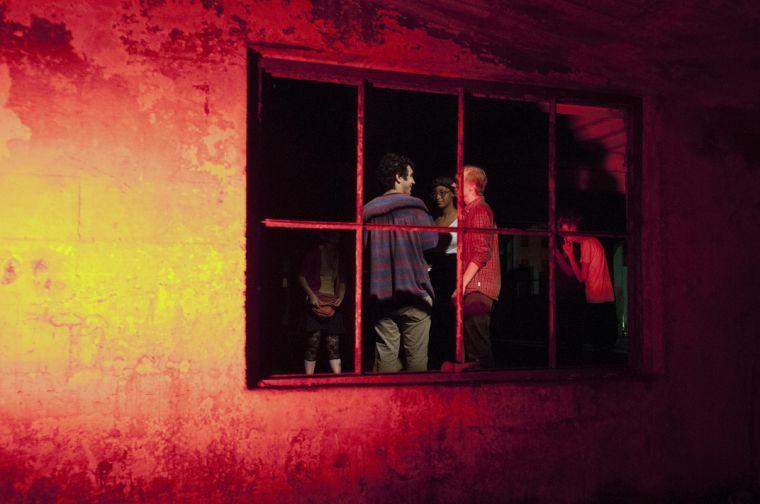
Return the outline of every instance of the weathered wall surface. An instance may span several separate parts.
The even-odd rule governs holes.
[[[661,495],[739,488],[758,480],[758,346],[752,321],[760,289],[755,264],[760,216],[758,153],[757,40],[745,29],[758,19],[755,12],[697,12],[682,8],[637,8],[601,3],[594,9],[537,3],[516,10],[484,2],[462,7],[455,3],[415,8],[400,2],[265,1],[261,2],[184,1],[30,2],[10,0],[0,7],[0,500],[93,498],[166,500],[170,497],[220,500],[251,498],[264,502],[353,501],[589,500],[612,494]],[[644,238],[653,257],[643,260],[663,274],[645,274],[646,302],[663,307],[666,374],[652,381],[367,388],[296,391],[247,391],[244,382],[244,344],[246,47],[249,43],[266,54],[424,73],[628,91],[646,96]]]

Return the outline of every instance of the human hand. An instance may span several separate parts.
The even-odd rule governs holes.
[[[573,253],[573,247],[572,243],[568,241],[564,241],[562,248],[566,256],[571,257],[572,257]]]
[[[315,294],[311,293],[312,294],[308,294],[308,302],[313,306],[319,306],[319,299]]]
[[[332,304],[333,306],[337,308],[338,307],[342,304],[343,299],[342,297],[338,297]]]
[[[454,289],[454,291],[453,291],[450,299],[452,303],[456,304],[457,293],[458,295],[458,289]]]

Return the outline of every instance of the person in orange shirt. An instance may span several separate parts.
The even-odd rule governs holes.
[[[614,293],[603,245],[597,238],[588,236],[566,235],[562,247],[564,253],[577,280],[584,285],[586,304],[582,325],[583,334],[590,336],[596,352],[602,356],[611,353],[617,338],[617,322]],[[559,231],[570,232],[575,232],[579,229],[579,217],[561,217],[558,222]],[[580,267],[576,260],[574,248],[575,243],[580,244]]]

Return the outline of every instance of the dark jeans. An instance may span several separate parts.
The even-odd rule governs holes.
[[[430,278],[436,296],[433,304],[428,351],[428,370],[439,370],[444,361],[455,361],[456,346],[455,337],[456,313],[451,296],[456,286],[456,254],[449,254],[437,257],[430,272]]]
[[[478,360],[480,368],[491,368],[495,366],[490,337],[490,315],[493,303],[491,299],[480,293],[477,292],[465,295],[463,304],[465,356],[465,361],[473,361]]]
[[[608,302],[606,303],[588,303],[586,306],[586,313],[584,319],[584,331],[590,338],[596,352],[602,354],[607,354],[612,352],[617,339],[617,320],[615,302]]]

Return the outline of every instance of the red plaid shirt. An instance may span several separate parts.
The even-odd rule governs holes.
[[[480,268],[465,289],[465,295],[474,292],[479,292],[494,300],[498,299],[501,287],[500,261],[498,239],[498,234],[481,232],[465,232],[462,244],[463,264],[465,270],[470,262],[474,263]],[[482,196],[463,208],[462,227],[489,228],[495,228],[492,209],[485,201]]]

